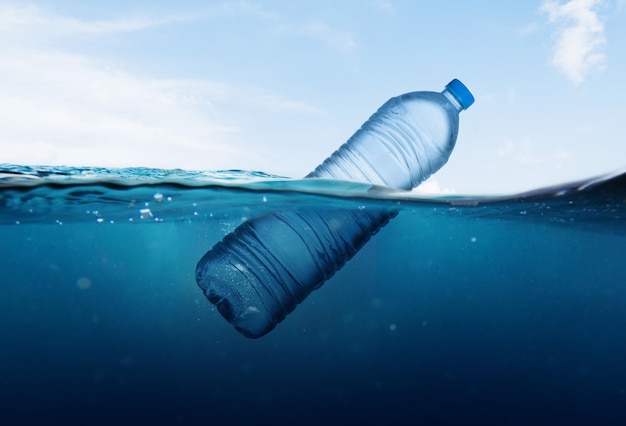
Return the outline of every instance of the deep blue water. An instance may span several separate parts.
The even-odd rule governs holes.
[[[0,424],[283,424],[558,425],[626,425],[626,174],[508,197],[423,197],[360,185],[322,181],[294,181],[243,172],[201,173],[139,169],[120,170],[37,168],[2,165],[0,173]],[[400,213],[325,285],[313,293],[272,332],[257,340],[246,339],[234,330],[208,302],[194,280],[195,267],[202,255],[244,220],[279,209],[302,205],[347,208],[393,208]]]

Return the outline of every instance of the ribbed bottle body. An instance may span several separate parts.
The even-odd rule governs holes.
[[[199,262],[196,272],[196,279],[209,301],[215,305],[224,318],[246,337],[255,338],[266,334],[314,290],[318,288],[339,269],[386,223],[393,214],[384,210],[318,209],[307,208],[274,213],[247,221],[210,250]]]
[[[446,163],[454,147],[458,133],[459,109],[441,93],[431,92],[413,92],[389,100],[376,113],[372,115],[352,137],[306,177],[312,177],[345,180],[376,184],[398,189],[410,190],[418,185]]]

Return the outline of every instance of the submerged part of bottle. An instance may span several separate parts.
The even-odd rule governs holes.
[[[318,288],[350,259],[395,213],[386,210],[307,208],[273,213],[245,222],[205,254],[198,264],[196,271],[196,279],[209,301],[215,305],[224,318],[246,337],[257,338],[269,332],[312,291]],[[473,104],[473,97],[467,88],[457,80],[453,80],[442,93],[428,92],[414,92],[390,99],[343,145],[311,173],[307,177],[338,179],[383,185],[399,189],[410,189],[418,185],[446,163],[455,144],[458,131],[458,113]]]
[[[316,209],[307,208],[270,214],[243,223],[232,233],[228,235],[201,259],[196,270],[196,279],[209,301],[215,305],[224,318],[246,337],[257,338],[269,332],[312,291],[320,286],[338,270],[388,221],[392,214],[382,210]]]

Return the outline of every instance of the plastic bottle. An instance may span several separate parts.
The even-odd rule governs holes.
[[[395,214],[390,211],[371,209],[355,210],[324,208],[305,208],[273,213],[246,221],[204,255],[197,265],[196,280],[210,302],[214,304],[225,319],[247,338],[258,338],[269,332],[312,291],[318,288],[350,259]],[[399,189],[410,189],[418,185],[446,163],[456,142],[460,112],[470,106],[475,100],[468,89],[458,80],[452,80],[442,92],[413,92],[390,99],[343,145],[306,177],[345,180],[382,185]]]

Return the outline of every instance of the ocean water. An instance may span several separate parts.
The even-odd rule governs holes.
[[[0,424],[203,424],[344,425],[348,424],[499,425],[626,425],[626,173],[508,196],[427,196],[358,184],[317,180],[292,180],[243,171],[193,172],[179,170],[30,167],[0,164]],[[203,254],[246,219],[298,206],[329,206],[348,209],[392,209],[399,214],[366,244],[339,272],[303,302],[269,334],[257,340],[246,339],[223,319],[195,282],[195,266]]]

